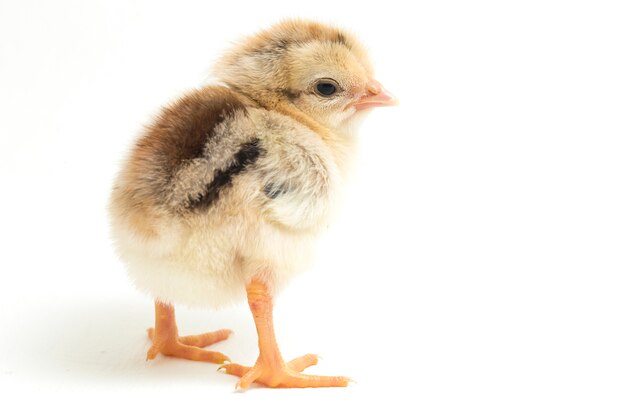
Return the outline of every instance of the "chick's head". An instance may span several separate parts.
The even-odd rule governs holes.
[[[365,48],[351,34],[330,26],[302,20],[288,20],[280,23],[244,41],[223,57],[216,67],[216,73],[221,80],[231,87],[269,108],[294,107],[328,128],[333,129],[342,129],[353,123],[366,109],[395,104],[395,99],[374,79],[372,66]]]

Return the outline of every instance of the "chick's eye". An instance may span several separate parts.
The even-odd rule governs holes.
[[[321,95],[328,96],[332,95],[336,92],[336,88],[333,84],[329,83],[321,83],[317,84],[317,90]]]
[[[325,97],[329,97],[333,95],[338,91],[338,87],[335,81],[329,80],[320,80],[315,87],[315,91],[321,96]]]

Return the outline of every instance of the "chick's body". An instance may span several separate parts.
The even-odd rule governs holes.
[[[346,386],[346,377],[309,377],[297,373],[318,360],[311,354],[288,363],[282,361],[273,333],[271,310],[274,293],[308,264],[316,236],[327,224],[337,200],[355,147],[354,130],[366,108],[394,103],[392,98],[373,77],[366,52],[352,36],[333,27],[297,20],[284,22],[250,38],[225,55],[216,67],[216,74],[223,84],[194,90],[163,109],[136,142],[115,183],[110,204],[113,234],[120,255],[137,287],[155,298],[156,326],[148,332],[153,341],[148,360],[160,354],[220,363],[227,359],[223,354],[199,349],[229,336],[226,330],[179,338],[174,317],[174,303],[218,307],[247,295],[259,336],[260,357],[254,368],[229,365],[225,371],[242,377],[238,386],[244,388],[255,381],[271,386]]]
[[[117,182],[113,195],[114,231],[119,250],[138,288],[163,301],[201,306],[218,306],[245,296],[243,289],[256,272],[263,270],[272,289],[277,289],[306,265],[310,257],[314,236],[327,224],[340,184],[341,175],[336,160],[348,157],[351,140],[331,146],[310,128],[276,111],[265,109],[222,87],[207,87],[183,98],[165,110],[139,141]],[[186,155],[170,153],[170,147],[184,148],[188,136],[203,138],[185,149]],[[217,113],[214,126],[193,124],[207,112]]]

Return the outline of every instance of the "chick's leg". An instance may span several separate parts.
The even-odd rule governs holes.
[[[167,356],[172,356],[191,360],[217,363],[221,364],[226,361],[230,361],[228,357],[218,352],[208,351],[201,348],[223,340],[227,339],[232,331],[224,329],[198,335],[179,337],[175,317],[174,306],[156,301],[155,304],[155,328],[148,328],[148,335],[153,343],[147,354],[146,360],[152,360],[160,353]]]
[[[259,356],[254,366],[247,367],[236,364],[226,364],[219,369],[227,373],[241,377],[235,388],[239,390],[246,389],[251,383],[257,382],[270,387],[293,388],[347,386],[351,379],[344,377],[337,377],[306,375],[299,373],[304,369],[317,363],[317,355],[308,354],[285,363],[278,348],[273,327],[272,306],[272,298],[265,283],[260,280],[253,280],[247,287],[248,302],[253,315],[258,334]]]

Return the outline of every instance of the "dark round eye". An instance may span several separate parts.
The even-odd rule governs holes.
[[[333,80],[328,79],[324,79],[317,82],[315,86],[315,91],[321,96],[325,97],[329,97],[333,95],[338,91],[338,87],[337,83]]]
[[[323,82],[318,84],[317,84],[316,88],[318,93],[325,96],[329,96],[333,95],[336,91],[336,87],[333,84],[329,83]]]

